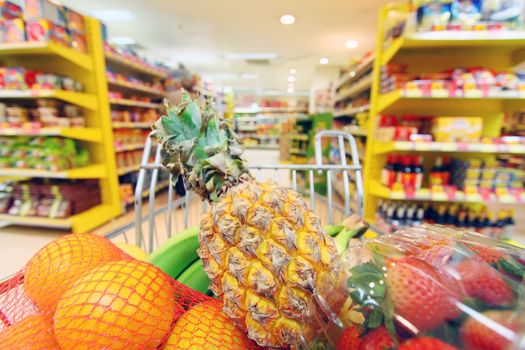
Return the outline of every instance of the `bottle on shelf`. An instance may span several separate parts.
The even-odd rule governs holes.
[[[397,176],[395,163],[396,161],[396,156],[394,155],[388,155],[386,164],[382,170],[381,179],[382,184],[390,188],[393,186],[396,181],[396,174]]]
[[[423,157],[419,156],[415,157],[413,157],[412,168],[413,186],[415,190],[417,190],[421,189],[423,180],[424,173],[423,162]]]
[[[443,179],[442,175],[443,169],[443,158],[441,157],[437,157],[433,166],[430,173],[430,184],[431,186],[436,185],[443,185]]]
[[[397,182],[401,183],[402,185],[405,189],[409,188],[413,188],[413,179],[412,181],[413,176],[413,172],[412,161],[410,156],[403,156],[401,161],[402,167],[401,165],[401,170],[398,174],[398,178]]]

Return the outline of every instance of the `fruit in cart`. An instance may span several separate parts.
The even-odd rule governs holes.
[[[24,276],[24,289],[26,294],[38,307],[41,313],[47,316],[52,316],[58,301],[62,295],[72,284],[89,271],[108,262],[122,259],[123,253],[105,238],[91,234],[71,234],[53,241],[40,250],[27,264]]]
[[[223,304],[219,301],[213,300],[200,303],[194,306],[180,317],[175,324],[166,344],[164,350],[242,350],[254,347],[252,343],[247,337],[243,331],[236,327],[228,317],[222,310]]]
[[[303,198],[295,191],[281,187],[270,181],[262,183],[256,181],[248,171],[237,135],[233,132],[229,123],[215,114],[212,102],[208,101],[203,112],[187,93],[183,93],[182,103],[176,107],[167,104],[167,115],[162,117],[154,126],[154,135],[161,145],[162,162],[175,177],[182,175],[187,186],[212,203],[211,211],[203,216],[199,237],[200,247],[198,251],[211,282],[210,289],[224,300],[224,311],[242,329],[248,332],[250,338],[256,340],[259,345],[277,347],[300,343],[302,336],[308,337],[320,330],[313,316],[317,308],[338,310],[346,297],[345,277],[338,265],[338,254],[333,239],[324,231],[316,214],[309,210]]]
[[[493,306],[502,306],[511,304],[514,299],[513,291],[509,284],[505,281],[500,273],[481,259],[476,257],[470,257],[458,264],[456,268],[460,276],[462,285],[463,285],[468,296],[477,298]]]
[[[457,350],[457,348],[436,338],[430,337],[420,337],[416,338],[410,339],[404,342],[399,346],[399,350]]]
[[[524,319],[519,320],[524,316],[515,312],[507,311],[492,310],[481,314],[477,314],[473,315],[466,320],[462,326],[460,331],[462,344],[466,350],[503,350],[508,348],[518,337],[517,331],[524,328]]]
[[[51,325],[46,318],[39,314],[29,316],[18,322],[6,328],[0,329],[0,349],[7,349],[40,350],[42,349],[51,350],[60,350],[56,339],[53,333]]]
[[[455,318],[459,315],[459,311],[454,304],[457,295],[443,280],[433,267],[423,261],[410,257],[392,260],[388,264],[386,282],[389,297],[394,307],[396,321],[403,327],[414,333],[432,330],[446,322],[446,320]]]
[[[356,326],[351,326],[346,328],[341,336],[337,342],[336,346],[336,350],[355,350],[359,349],[359,347],[362,341],[361,337],[362,331],[360,327]]]
[[[101,349],[114,350],[118,349],[141,350],[156,349],[166,338],[174,319],[184,312],[182,307],[177,304],[174,297],[175,290],[170,278],[159,269],[148,263],[131,260],[110,262],[91,271],[78,280],[59,300],[54,318],[54,326],[55,334],[62,350],[77,349]]]
[[[365,335],[362,340],[359,346],[358,350],[387,350],[396,348],[396,343],[388,332],[385,327],[381,326],[372,330]]]

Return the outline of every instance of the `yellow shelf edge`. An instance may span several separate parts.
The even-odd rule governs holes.
[[[430,102],[435,101],[447,101],[456,102],[461,101],[466,102],[489,101],[502,101],[500,102],[510,101],[525,102],[525,96],[517,93],[517,91],[515,96],[503,93],[499,95],[497,93],[490,96],[459,96],[455,97],[451,96],[420,96],[412,95],[402,90],[395,90],[382,94],[380,94],[378,98],[378,111],[381,112],[393,106],[401,100],[414,101],[426,101]]]
[[[39,227],[55,228],[64,229],[68,229],[72,227],[72,222],[71,217],[64,219],[59,219],[39,217],[21,216],[17,216],[5,214],[0,214],[0,222],[24,226]]]
[[[125,175],[129,173],[135,172],[140,170],[140,163],[139,165],[135,165],[121,168],[117,168],[117,172],[119,176]]]
[[[136,128],[147,129],[151,129],[153,123],[145,122],[113,122],[111,126],[115,129],[120,128],[132,128],[132,129]]]
[[[525,45],[525,31],[437,31],[431,32],[412,33],[396,39],[384,52],[381,59],[381,65],[386,65],[397,55],[404,49],[428,49],[445,47],[450,48],[468,48],[475,47],[479,48],[504,47],[517,50],[522,49]]]
[[[333,113],[334,118],[339,118],[339,117],[355,115],[361,113],[365,113],[369,111],[370,107],[369,105],[364,105],[366,106],[356,107],[347,108],[340,110],[335,110]]]
[[[146,94],[155,96],[161,98],[165,96],[167,94],[163,91],[147,87],[144,87],[127,82],[117,80],[108,78],[107,80],[109,85],[117,86],[123,88],[144,93]]]
[[[155,69],[146,67],[140,64],[114,53],[106,51],[105,56],[106,60],[114,64],[116,64],[143,74],[145,74],[157,78],[162,79],[166,77],[168,73],[156,70]]]
[[[0,90],[0,99],[28,99],[51,98],[57,99],[88,109],[95,111],[98,109],[96,104],[97,100],[95,96],[86,93],[57,90]]]
[[[356,96],[366,91],[371,89],[372,81],[372,77],[371,75],[369,76],[364,78],[360,81],[356,83],[350,88],[345,91],[340,91],[338,95],[336,95],[335,100],[337,102]]]
[[[101,179],[107,177],[107,172],[106,167],[102,164],[95,164],[82,167],[60,171],[54,171],[34,169],[8,168],[0,168],[0,176],[20,177],[41,178],[71,179]]]
[[[50,42],[21,42],[19,43],[6,43],[0,44],[0,55],[7,55],[11,56],[16,55],[36,55],[40,54],[51,55],[56,55],[86,70],[91,71],[93,70],[93,65],[89,54],[82,53],[71,48],[66,47],[62,45]]]
[[[160,104],[156,103],[143,102],[139,101],[132,100],[126,99],[119,99],[109,98],[110,104],[117,105],[148,108],[155,109],[156,109],[160,108]]]
[[[97,128],[88,127],[86,128],[64,128],[44,127],[37,129],[11,128],[6,128],[0,129],[0,136],[61,136],[74,139],[91,142],[101,142],[102,138],[101,131]]]
[[[144,148],[144,144],[128,144],[130,145],[126,145],[123,147],[115,147],[115,152],[118,153],[128,151],[130,151],[142,149]]]
[[[489,200],[483,199],[479,193],[474,195],[467,195],[462,191],[456,191],[453,199],[448,197],[445,193],[438,195],[433,195],[429,188],[419,190],[414,192],[413,195],[407,197],[405,192],[396,192],[381,184],[377,181],[373,181],[371,187],[370,194],[376,197],[393,200],[412,201],[444,202],[473,203],[488,203],[511,204],[525,204],[525,195],[522,195],[522,200],[518,200],[513,197],[509,198],[501,198],[492,193]]]
[[[472,143],[437,142],[420,142],[398,141],[396,142],[377,142],[374,148],[374,154],[382,154],[397,151],[424,152],[447,152],[470,153],[506,154],[525,154],[525,145],[520,145],[504,144],[498,145],[494,144]]]
[[[78,233],[84,233],[88,232],[97,227],[109,221],[120,214],[121,212],[118,207],[104,204],[94,207],[76,215],[71,218],[72,223],[71,227],[73,232]]]

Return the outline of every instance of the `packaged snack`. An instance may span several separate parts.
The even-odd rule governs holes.
[[[25,25],[23,19],[13,19],[4,22],[3,27],[3,32],[4,36],[3,38],[4,42],[9,43],[14,43],[23,42],[26,40]]]
[[[76,33],[74,32],[75,33],[71,33],[71,47],[83,53],[87,53],[88,51],[88,47],[87,40],[85,35]]]
[[[71,39],[64,26],[59,25],[50,20],[46,19],[32,19],[26,21],[26,25],[27,37],[28,41],[52,41],[61,44],[65,46],[69,46]]]
[[[433,120],[433,128],[432,133],[436,142],[478,142],[480,139],[483,126],[483,119],[479,117],[438,117]]]
[[[22,16],[22,10],[21,6],[18,5],[12,2],[13,1],[0,0],[0,19],[3,20],[8,20],[12,19],[21,18]]]
[[[451,17],[451,6],[449,2],[438,0],[431,0],[420,6],[417,10],[417,17],[418,29],[421,31],[447,30],[447,25]]]
[[[481,12],[481,0],[455,0],[452,2],[451,11],[452,17],[451,19],[452,23],[459,24],[467,28],[470,26],[472,26],[480,21],[482,17]]]
[[[74,33],[76,34],[85,35],[85,29],[84,16],[77,12],[67,7],[63,8],[66,18],[68,31],[72,34]]]
[[[58,5],[47,0],[24,0],[24,7],[23,12],[25,20],[42,19],[46,19],[59,26],[65,27],[66,23],[65,18],[62,7]]]
[[[504,23],[508,29],[523,29],[524,7],[524,2],[520,0],[483,0],[482,11],[483,20],[489,22],[497,22]]]

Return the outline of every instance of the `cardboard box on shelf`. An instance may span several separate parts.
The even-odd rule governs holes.
[[[433,130],[434,140],[438,142],[479,142],[481,136],[483,125],[483,120],[479,117],[438,117],[433,120]]]

